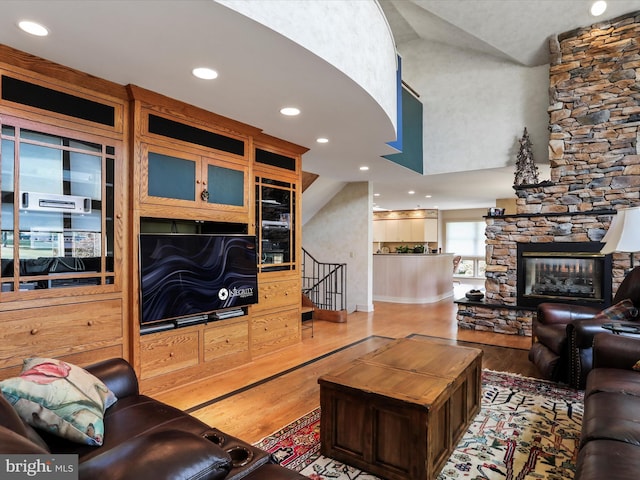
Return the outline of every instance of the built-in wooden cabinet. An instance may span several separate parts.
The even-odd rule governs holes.
[[[125,119],[128,115],[128,96],[125,88],[31,56],[0,45],[0,161],[1,169],[0,222],[2,241],[0,249],[0,327],[5,333],[0,352],[0,378],[16,373],[26,357],[41,356],[62,358],[75,363],[86,364],[114,356],[129,358],[128,235],[128,172]]]
[[[268,352],[300,341],[301,303],[300,270],[300,214],[301,156],[307,149],[261,133],[259,129],[132,85],[120,86],[0,45],[0,168],[0,229],[2,233],[0,283],[0,325],[7,334],[0,351],[0,377],[16,374],[26,356],[48,356],[62,358],[83,365],[118,355],[129,360],[137,371],[142,391],[152,394],[238,366]],[[157,229],[180,233],[240,233],[257,237],[260,302],[243,309],[240,317],[217,320],[211,317],[200,323],[141,334],[139,295],[139,234]]]
[[[135,233],[171,226],[172,232],[191,233],[200,231],[230,233],[224,229],[256,236],[259,303],[245,308],[243,316],[224,320],[209,321],[196,325],[140,335],[138,366],[143,390],[150,393],[162,390],[177,382],[193,381],[251,361],[255,357],[300,341],[301,305],[300,271],[298,263],[300,244],[299,212],[300,158],[305,149],[262,134],[256,129],[136,87],[128,86],[133,97],[134,125],[132,176],[137,187],[133,200],[133,224]],[[139,307],[133,300],[134,335],[137,328]],[[138,277],[137,265],[132,264],[132,278]],[[137,246],[134,241],[133,256],[137,259]]]

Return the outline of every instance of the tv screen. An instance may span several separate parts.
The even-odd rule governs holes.
[[[140,258],[140,285],[141,325],[160,321],[211,313],[215,311],[249,305],[258,302],[256,237],[245,235],[152,234],[140,234],[139,246]]]

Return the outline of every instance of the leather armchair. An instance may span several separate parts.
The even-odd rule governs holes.
[[[532,326],[533,337],[529,357],[544,377],[550,380],[566,383],[575,388],[584,389],[587,374],[592,368],[592,346],[594,335],[606,331],[601,324],[613,321],[598,308],[568,304],[546,302],[539,305]],[[640,307],[640,267],[635,267],[624,279],[617,290],[613,300],[614,305],[626,299],[630,299],[636,308]]]
[[[533,339],[529,354],[529,359],[546,379],[564,383],[570,383],[569,345],[567,334],[567,326],[573,322],[593,319],[599,313],[599,309],[591,307],[567,304],[559,304],[547,302],[538,305],[537,312],[533,319],[532,328]]]

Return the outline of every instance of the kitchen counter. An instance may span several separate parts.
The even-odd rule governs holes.
[[[396,303],[433,303],[444,299],[453,296],[453,254],[444,253],[440,254],[388,253],[390,254],[373,254],[373,300]]]

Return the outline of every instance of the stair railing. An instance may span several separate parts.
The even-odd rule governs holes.
[[[346,281],[347,277],[347,263],[329,263],[319,262],[302,247],[303,256],[302,261],[302,291],[313,303],[319,309],[339,311],[346,310],[347,300],[347,285]]]

